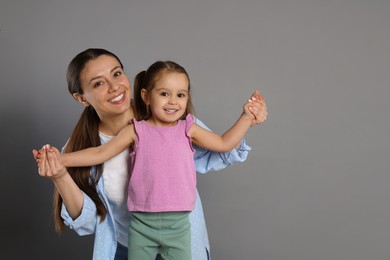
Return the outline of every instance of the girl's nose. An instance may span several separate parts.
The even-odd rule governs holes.
[[[171,96],[169,100],[169,103],[172,104],[176,104],[177,102],[176,97],[172,96]]]

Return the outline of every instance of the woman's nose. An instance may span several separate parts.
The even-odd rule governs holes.
[[[108,83],[109,89],[109,91],[113,91],[113,92],[117,90],[119,88],[118,84],[114,83],[116,82],[109,81]]]

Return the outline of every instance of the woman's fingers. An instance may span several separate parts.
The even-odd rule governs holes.
[[[38,165],[38,170],[40,175],[43,176],[47,176],[48,164],[46,155],[46,151],[45,150],[41,150],[40,155],[40,157]]]
[[[34,159],[36,160],[39,153],[36,149],[33,149],[32,152]]]
[[[54,152],[50,150],[48,150],[47,153],[48,162],[50,169],[55,171],[56,167],[57,167],[56,162],[56,158]]]
[[[51,147],[51,148],[47,150],[48,165],[50,168],[50,175],[53,180],[56,179],[60,178],[66,174],[67,172],[66,168],[65,167],[61,162],[60,157],[61,155],[58,149],[54,147]]]

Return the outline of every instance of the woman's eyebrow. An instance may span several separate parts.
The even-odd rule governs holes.
[[[118,65],[119,66],[115,66],[111,71],[112,72],[118,69],[118,68],[122,69],[122,67]]]
[[[93,81],[97,79],[102,77],[103,76],[99,75],[97,76],[96,76],[90,79],[88,83],[89,84]],[[117,69],[120,68],[122,69],[121,66],[117,65],[119,66],[115,66],[112,70],[111,68],[110,74],[111,73]]]

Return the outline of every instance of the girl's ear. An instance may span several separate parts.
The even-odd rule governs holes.
[[[146,89],[142,88],[144,89],[141,89],[141,97],[143,101],[146,105],[149,105],[148,97]]]
[[[80,94],[78,93],[74,93],[72,96],[79,102],[85,106],[86,107],[90,106],[89,102]]]

